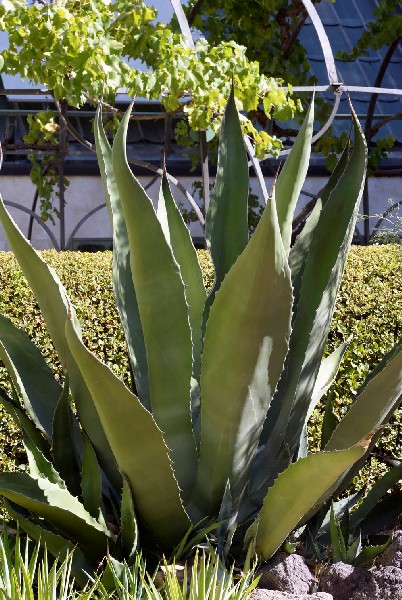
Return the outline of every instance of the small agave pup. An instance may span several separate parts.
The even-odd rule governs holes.
[[[3,390],[0,400],[22,429],[31,473],[0,473],[0,492],[20,526],[57,556],[76,546],[74,569],[79,574],[94,568],[107,552],[117,561],[132,562],[140,544],[169,554],[191,528],[219,521],[219,547],[228,549],[233,539],[269,559],[296,526],[314,514],[329,497],[344,487],[376,441],[378,428],[386,422],[399,403],[402,390],[402,354],[397,346],[369,376],[348,413],[336,428],[326,431],[328,441],[323,452],[308,455],[306,428],[310,413],[333,381],[346,344],[322,361],[336,297],[353,234],[366,171],[366,144],[353,110],[354,140],[352,152],[347,148],[302,231],[291,248],[291,227],[295,206],[308,169],[313,123],[312,105],[251,240],[247,239],[248,163],[233,91],[229,99],[221,131],[216,183],[206,222],[206,238],[215,268],[215,284],[207,296],[196,252],[169,188],[167,177],[163,176],[157,212],[127,164],[126,137],[131,110],[124,116],[111,149],[102,128],[100,111],[95,123],[97,153],[113,229],[113,281],[116,300],[127,343],[134,380],[131,390],[84,346],[74,310],[59,279],[23,237],[1,202],[0,218],[12,248],[39,303],[66,375],[62,390],[39,352],[24,334],[4,317],[0,317],[0,352],[16,392],[12,399]],[[70,409],[70,392],[77,410]]]

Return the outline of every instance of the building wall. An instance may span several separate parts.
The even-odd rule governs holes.
[[[66,241],[73,235],[74,239],[111,238],[111,231],[107,209],[104,207],[97,211],[74,232],[80,221],[92,210],[104,204],[103,186],[99,177],[69,176],[70,184],[66,191],[65,222],[65,229]],[[378,215],[382,214],[391,204],[402,200],[402,182],[400,178],[372,178],[369,182],[370,206],[370,227],[373,228],[378,219]],[[0,192],[5,202],[12,202],[28,209],[32,207],[35,189],[28,176],[15,176],[1,175],[0,180]],[[33,245],[38,249],[52,248],[53,244],[48,234],[42,226],[34,221],[32,240]],[[27,234],[29,222],[29,215],[16,208],[10,207],[10,212],[23,232]],[[325,178],[307,178],[304,188],[307,192],[316,193],[327,183]],[[54,225],[49,221],[45,222],[59,243],[60,240],[60,229],[58,219]],[[160,184],[155,182],[148,190],[148,194],[156,203]],[[3,231],[0,227],[0,251],[10,250]],[[189,209],[189,206],[183,194],[173,186],[173,192],[176,199],[180,201]],[[179,180],[187,189],[191,190],[193,178],[183,177]],[[202,228],[196,223],[191,226],[191,233],[197,236],[202,235]],[[259,194],[259,189],[257,179],[251,179],[251,187],[254,193]],[[149,177],[141,177],[140,181],[145,187],[153,180]],[[309,198],[302,196],[300,208]],[[272,180],[267,179],[268,188],[272,184]],[[358,228],[362,229],[361,222]]]

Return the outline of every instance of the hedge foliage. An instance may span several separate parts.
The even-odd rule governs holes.
[[[335,396],[335,410],[339,415],[345,412],[366,374],[402,335],[402,247],[388,246],[353,247],[349,257],[332,324],[327,350],[329,352],[352,334],[353,338],[344,359],[336,382],[333,388]],[[125,344],[114,301],[111,279],[112,252],[90,253],[44,251],[42,255],[55,270],[66,287],[75,306],[82,325],[85,342],[96,355],[127,381],[129,377]],[[48,336],[38,307],[12,254],[2,252],[0,256],[0,312],[10,318],[28,334],[43,351],[49,364],[60,374],[60,367]],[[25,456],[18,433],[5,415],[1,413],[0,426],[0,469],[11,470],[25,468]],[[398,456],[400,452],[400,429],[402,425],[402,412],[397,412],[391,426],[386,429],[379,444],[379,451]],[[358,488],[366,483],[370,484],[386,467],[373,458],[354,484]],[[313,415],[310,428],[310,440],[313,447],[319,447],[319,433],[323,410],[321,405]],[[213,280],[213,270],[208,254],[204,251],[198,251],[206,286],[210,287]],[[5,370],[0,368],[0,380],[2,385],[7,385]]]

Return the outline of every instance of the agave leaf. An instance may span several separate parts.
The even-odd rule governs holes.
[[[361,555],[362,551],[362,547],[361,534],[360,531],[358,536],[349,547],[346,553],[345,562],[349,564],[354,564],[356,559],[358,555]]]
[[[221,504],[218,515],[218,520],[221,524],[217,528],[216,534],[217,542],[217,550],[220,557],[225,556],[225,549],[229,532],[229,538],[233,537],[230,533],[230,520],[236,517],[233,513],[233,502],[230,489],[230,482],[228,481],[226,485]]]
[[[385,494],[382,500],[377,503],[377,504],[359,525],[363,539],[368,536],[382,531],[391,524],[394,520],[400,516],[402,503],[402,490],[398,489],[391,493]]]
[[[321,363],[308,409],[299,444],[298,458],[307,456],[308,452],[308,422],[314,410],[324,394],[328,391],[334,380],[338,372],[341,361],[344,355],[349,342],[344,343],[339,345],[337,349],[324,359]],[[325,430],[323,425],[322,432]],[[327,421],[325,425],[329,425]]]
[[[202,402],[201,407],[201,432],[200,459],[196,487],[193,498],[203,516],[217,514],[229,478],[234,506],[238,503],[248,478],[251,461],[257,447],[262,425],[283,365],[289,339],[292,297],[290,275],[279,231],[274,198],[267,205],[259,223],[249,243],[225,278],[212,306],[205,335],[201,377]],[[242,285],[242,300],[238,298],[239,281]]]
[[[392,456],[385,455],[377,452],[375,455],[377,458],[386,464],[392,467],[398,467],[402,466],[402,459]]]
[[[133,561],[138,547],[138,527],[135,513],[132,493],[130,485],[126,478],[124,478],[123,483],[121,510],[121,538],[124,555],[129,564]]]
[[[314,387],[333,314],[336,298],[353,235],[357,214],[364,185],[366,169],[367,149],[363,133],[355,115],[352,110],[355,132],[355,142],[351,158],[340,179],[330,195],[316,227],[304,271],[300,292],[300,299],[294,323],[291,343],[292,359],[288,365],[286,399],[295,394],[286,437],[291,453],[297,444],[297,430],[309,404]],[[345,197],[350,198],[350,202],[345,202]],[[336,218],[337,227],[332,226]]]
[[[307,456],[308,454],[309,447],[308,438],[308,431],[307,424],[306,422],[302,430],[300,438],[298,451],[298,455],[297,459],[303,458]]]
[[[19,526],[30,536],[30,538],[44,546],[53,556],[59,559],[63,559],[72,553],[72,572],[77,582],[83,587],[88,581],[89,577],[93,572],[93,568],[86,559],[82,552],[73,543],[57,534],[34,523],[23,514],[17,505],[4,499],[4,503],[8,513],[17,521]]]
[[[371,375],[347,413],[339,423],[326,446],[326,450],[346,448],[354,444],[362,433],[380,427],[386,423],[402,399],[402,342],[399,342],[384,358]]]
[[[80,548],[90,556],[101,558],[106,554],[108,545],[114,541],[114,536],[89,515],[77,498],[73,497],[68,490],[41,477],[34,478],[25,473],[0,473],[0,494],[16,504],[30,511],[39,517],[45,518],[49,523],[72,541],[79,544]]]
[[[147,357],[152,410],[156,422],[163,432],[174,466],[175,473],[184,495],[188,495],[193,485],[197,461],[197,455],[191,420],[190,385],[192,373],[192,344],[185,290],[178,265],[166,240],[150,199],[129,168],[126,155],[126,139],[131,107],[120,124],[113,146],[113,166],[126,222],[130,247],[130,261],[144,337]]]
[[[168,452],[161,433],[151,415],[139,401],[106,365],[102,364],[83,344],[76,332],[76,323],[67,319],[66,326],[66,334],[72,352],[79,365],[97,408],[101,420],[120,469],[130,484],[137,512],[148,527],[165,547],[172,547],[188,529],[190,522],[181,504],[178,484],[175,479],[169,459]]]
[[[23,435],[23,442],[27,455],[30,474],[34,477],[41,477],[47,479],[51,482],[65,489],[65,483],[62,479],[59,474],[54,468],[52,464],[40,451],[26,432],[24,430]]]
[[[15,387],[22,397],[25,408],[38,429],[50,440],[52,436],[52,424],[54,411],[61,392],[61,387],[55,379],[53,373],[46,363],[41,353],[24,332],[18,328],[6,317],[0,314],[0,357],[8,371]]]
[[[95,120],[94,129],[96,148],[99,166],[104,189],[105,197],[111,219],[113,232],[113,283],[117,306],[127,345],[138,396],[142,403],[149,409],[151,408],[148,375],[148,371],[144,341],[137,300],[131,272],[129,240],[119,193],[114,174],[112,159],[112,151],[102,126],[101,109],[98,108]]]
[[[341,521],[345,521],[345,515],[350,514],[350,510],[355,506],[362,497],[364,493],[364,489],[354,494],[331,503],[335,517]],[[317,518],[321,515],[316,515],[314,518],[317,525],[315,528],[311,529],[311,522],[308,523],[309,530],[313,532],[316,540],[320,545],[325,546],[330,545],[330,525],[331,507],[326,513],[320,524],[318,525],[320,519]],[[321,509],[320,513],[322,513],[324,509]]]
[[[350,519],[351,528],[356,529],[360,524],[378,504],[385,494],[402,479],[402,466],[393,468],[389,471],[378,480],[371,489],[364,500],[355,511],[351,514]]]
[[[83,452],[81,476],[81,488],[83,503],[86,510],[95,518],[100,519],[101,515],[100,511],[102,494],[102,480],[97,458],[91,443],[86,435],[83,433]]]
[[[219,140],[218,164],[215,185],[206,219],[205,230],[206,243],[211,255],[215,270],[215,282],[207,302],[206,311],[211,306],[215,294],[219,288],[226,274],[247,245],[248,239],[248,203],[249,187],[248,162],[238,113],[235,102],[233,85],[231,93],[226,107]],[[208,320],[206,314],[204,320]]]
[[[366,438],[353,447],[346,450],[312,454],[290,465],[276,480],[266,495],[258,520],[258,526],[256,538],[256,550],[266,561],[270,558],[307,512],[327,495],[341,475],[355,463],[365,452],[370,438]]]
[[[48,458],[50,457],[50,449],[46,439],[42,436],[40,432],[33,423],[24,413],[19,407],[15,406],[4,390],[0,388],[0,403],[13,420],[16,426],[20,428],[21,432],[26,432],[43,455]]]
[[[268,440],[258,459],[256,486],[264,492],[279,470],[287,464],[290,456],[296,455],[309,404],[313,391],[332,318],[336,298],[353,235],[358,209],[364,185],[366,169],[367,149],[363,133],[352,109],[355,134],[355,141],[351,157],[338,183],[334,188],[315,228],[303,274],[300,292],[300,298],[295,314],[288,358],[285,366],[285,370],[272,405],[276,420],[268,419],[263,438]],[[263,465],[272,465],[267,471]]]
[[[392,541],[392,535],[390,535],[388,539],[384,544],[369,546],[364,547],[356,557],[353,563],[358,566],[363,565],[372,561],[389,547]]]
[[[321,449],[324,449],[332,435],[337,426],[338,420],[333,410],[333,406],[334,394],[330,394],[327,399],[326,402],[324,414],[321,431]]]
[[[67,292],[52,268],[48,266],[27,240],[12,219],[0,196],[0,221],[4,229],[13,252],[33,292],[40,307],[60,361],[64,368],[68,370],[72,392],[81,424],[92,441],[102,465],[111,482],[118,487],[121,480],[115,466],[114,458],[111,452],[108,442],[100,424],[98,415],[78,369],[71,357],[64,331],[68,300]]]
[[[349,472],[344,474],[334,491],[336,495],[342,493],[367,459],[381,434],[382,428],[388,421],[402,400],[400,367],[402,360],[402,342],[399,342],[390,352],[386,354],[380,362],[368,376],[359,391],[355,401],[346,415],[338,424],[325,448],[338,447],[354,437],[353,426],[358,431],[368,424],[373,423],[376,432],[364,457],[353,466]]]
[[[202,331],[201,333],[202,317],[206,296],[201,269],[196,251],[193,245],[189,231],[185,224],[173,198],[167,177],[164,173],[162,178],[159,199],[157,215],[168,243],[171,247],[175,258],[180,267],[181,274],[185,288],[186,299],[189,307],[189,317],[192,335],[193,345],[194,377],[199,380],[201,361]]]
[[[293,216],[295,209],[301,190],[306,178],[310,158],[314,119],[314,97],[301,128],[293,146],[275,184],[277,204],[278,220],[286,255],[289,254],[291,241]]]
[[[118,594],[123,593],[124,597],[136,599],[146,598],[143,592],[145,585],[145,563],[140,555],[136,556],[133,567],[129,567],[126,562],[122,562],[109,555],[107,558],[106,567],[102,573],[96,577],[93,589],[98,597],[103,600],[107,600],[119,590]]]
[[[291,270],[294,298],[294,305],[297,306],[299,302],[300,289],[305,265],[313,235],[321,214],[322,208],[322,202],[321,198],[318,198],[311,213],[308,217],[302,231],[298,236],[289,254],[289,265]]]
[[[78,424],[70,406],[68,377],[66,377],[64,384],[63,389],[54,413],[53,428],[53,439],[52,452],[55,467],[60,474],[72,496],[80,496],[80,480],[79,476],[80,468],[80,457],[79,455],[82,451],[81,435]]]
[[[318,372],[307,414],[307,422],[318,403],[331,386],[339,370],[339,367],[349,344],[349,340],[339,345],[330,355],[329,355],[322,361]]]
[[[347,554],[345,541],[340,525],[339,521],[336,517],[334,511],[333,503],[331,503],[330,516],[330,535],[331,543],[332,559],[334,563],[339,562],[347,562],[346,560]]]
[[[285,395],[285,404],[290,404],[293,395],[293,402],[286,437],[286,441],[292,454],[297,444],[297,432],[306,413],[314,387],[333,314],[336,298],[353,235],[358,210],[365,180],[367,149],[363,133],[354,113],[352,112],[355,131],[355,142],[351,158],[338,183],[332,191],[315,229],[303,275],[300,292],[300,299],[297,309],[291,340],[291,359],[287,366],[287,375]],[[337,227],[332,226],[336,219]],[[346,203],[345,198],[351,199]]]
[[[292,274],[292,278],[295,300],[295,306],[297,306],[299,300],[300,286],[305,265],[314,231],[320,216],[321,210],[326,204],[344,171],[349,159],[349,144],[346,144],[341,156],[328,182],[324,188],[320,193],[315,205],[304,226],[289,253],[289,264]]]

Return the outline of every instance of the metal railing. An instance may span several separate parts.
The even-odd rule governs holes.
[[[85,222],[105,206],[101,205],[91,210],[78,222],[68,240],[66,242],[64,204],[64,162],[67,155],[67,135],[71,136],[91,152],[94,152],[93,144],[85,138],[72,124],[70,118],[77,116],[91,116],[91,111],[68,110],[66,103],[53,101],[51,90],[41,89],[2,89],[0,95],[14,96],[34,96],[55,103],[60,118],[60,139],[55,155],[59,178],[59,211],[60,215],[59,230],[60,243],[58,244],[52,232],[35,213],[35,204],[31,210],[14,203],[8,204],[30,214],[30,233],[34,219],[42,226],[49,236],[56,249],[71,248],[73,237]],[[330,92],[334,98],[333,108],[327,120],[313,137],[312,143],[316,142],[331,126],[338,115],[342,95],[352,92],[371,95],[371,100],[366,123],[366,135],[368,130],[367,120],[371,128],[377,96],[383,94],[402,95],[402,89],[380,88],[382,77],[377,76],[376,85],[372,87],[368,86],[348,86],[347,82],[339,81],[334,55],[329,40],[317,11],[311,0],[302,0],[305,9],[316,31],[326,67],[327,80],[314,86],[293,86],[293,92]],[[201,167],[202,171],[204,209],[209,206],[209,171],[206,132],[200,132]],[[267,202],[269,195],[260,164],[261,159],[256,158],[251,141],[245,136],[245,142],[249,157],[249,163],[254,169],[261,191],[262,198]],[[180,0],[170,0],[182,32],[190,48],[195,48],[191,30]],[[195,199],[185,187],[172,175],[168,174],[169,180],[180,192],[195,212],[200,224],[204,226],[204,217]],[[162,174],[163,169],[139,160],[130,160],[133,164],[144,168],[155,174],[151,184]],[[0,109],[0,116],[6,113],[18,116],[36,113],[36,111],[29,109]],[[157,119],[169,117],[168,113],[150,112],[133,115],[139,119]],[[363,211],[367,216],[370,211],[368,189],[366,184],[363,200]],[[363,242],[368,244],[370,234],[368,220],[365,220]],[[279,154],[283,156],[291,149],[285,149]],[[117,91],[122,95],[125,91]]]

